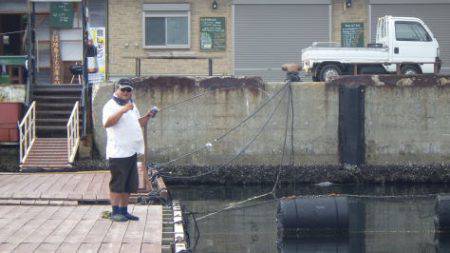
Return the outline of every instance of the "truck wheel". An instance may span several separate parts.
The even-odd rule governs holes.
[[[420,69],[416,66],[412,65],[404,65],[406,66],[402,66],[401,71],[402,74],[408,76],[416,75],[421,74],[421,73]]]
[[[320,71],[320,80],[325,82],[329,82],[334,77],[340,76],[341,74],[341,69],[335,64],[328,64],[324,66],[323,66]]]

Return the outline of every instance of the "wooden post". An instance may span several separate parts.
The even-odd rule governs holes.
[[[358,66],[359,65],[355,64],[353,66],[353,75],[358,75]]]
[[[51,71],[52,69],[51,78],[52,84],[61,84],[61,67],[62,63],[61,58],[61,45],[60,41],[59,30],[53,29],[51,33],[51,49],[50,47],[51,55]]]
[[[144,175],[143,175],[145,182],[145,188],[147,192],[151,190],[151,184],[150,180],[148,176],[147,160],[148,152],[148,146],[147,135],[147,131],[148,125],[146,124],[143,128],[144,146],[144,155],[142,163],[143,163],[144,169]]]

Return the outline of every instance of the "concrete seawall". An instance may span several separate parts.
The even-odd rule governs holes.
[[[148,126],[149,160],[160,163],[194,151],[209,142],[213,144],[212,150],[203,152],[179,161],[178,165],[191,166],[220,165],[238,153],[245,144],[252,139],[267,119],[270,113],[282,98],[280,106],[262,134],[234,164],[245,166],[279,165],[284,137],[287,96],[283,96],[284,91],[246,123],[221,141],[214,142],[214,140],[250,114],[268,97],[283,87],[283,83],[264,84],[259,79],[187,79],[176,79],[173,85],[150,79],[136,82],[135,99],[142,114],[153,104],[164,109]],[[294,149],[296,165],[313,165],[318,166],[339,164],[337,127],[338,121],[338,97],[337,88],[320,83],[301,84],[296,83],[292,85],[294,106]],[[101,126],[101,108],[111,96],[112,84],[101,85],[95,92],[93,112],[96,145],[103,156],[105,148],[105,131]],[[197,99],[164,110],[168,106],[205,92],[209,93]]]
[[[450,77],[425,76],[409,78],[390,76],[360,76],[340,78],[330,83],[293,83],[294,122],[293,143],[295,157],[293,166],[284,167],[284,177],[286,181],[305,182],[314,182],[327,180],[341,182],[387,182],[392,181],[449,182],[450,146]],[[224,167],[222,172],[214,173],[198,181],[205,182],[243,181],[250,182],[272,181],[277,167],[280,163],[288,100],[281,94],[249,121],[221,141],[215,143],[215,139],[253,112],[262,102],[281,88],[284,83],[265,83],[255,78],[202,78],[152,77],[135,79],[135,99],[142,114],[152,105],[156,105],[164,110],[148,126],[149,161],[162,163],[194,151],[209,142],[213,143],[213,149],[177,161],[168,168],[176,174],[193,175],[225,163],[241,150],[244,145],[253,138],[278,102],[282,99],[280,107],[262,134],[239,159]],[[361,109],[362,115],[355,115],[362,125],[360,133],[342,128],[342,115],[347,113],[342,106],[342,90],[360,87],[362,100]],[[104,84],[94,88],[93,103],[93,116],[96,146],[103,156],[105,148],[105,131],[101,126],[101,109],[114,91],[113,84]],[[360,136],[355,142],[361,142],[356,151],[362,153],[362,162],[356,166],[344,166],[346,149],[354,147],[341,136]],[[188,102],[164,109],[168,106],[206,92],[206,94]],[[230,176],[228,172],[233,169],[238,174]]]

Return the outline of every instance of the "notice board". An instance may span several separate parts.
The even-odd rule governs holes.
[[[341,26],[341,45],[344,47],[364,47],[364,23],[342,23]]]
[[[50,27],[55,28],[60,28],[64,29],[73,28],[74,12],[73,3],[69,2],[53,2],[51,3],[50,4]]]
[[[200,50],[205,51],[224,51],[226,48],[226,28],[225,17],[201,17],[200,20]]]

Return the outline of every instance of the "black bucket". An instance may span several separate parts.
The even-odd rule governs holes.
[[[280,200],[278,205],[277,220],[278,233],[280,238],[294,238],[299,236],[303,237],[311,235],[336,234],[348,233],[349,229],[349,206],[347,197],[321,196],[319,197],[308,197],[286,198]]]

